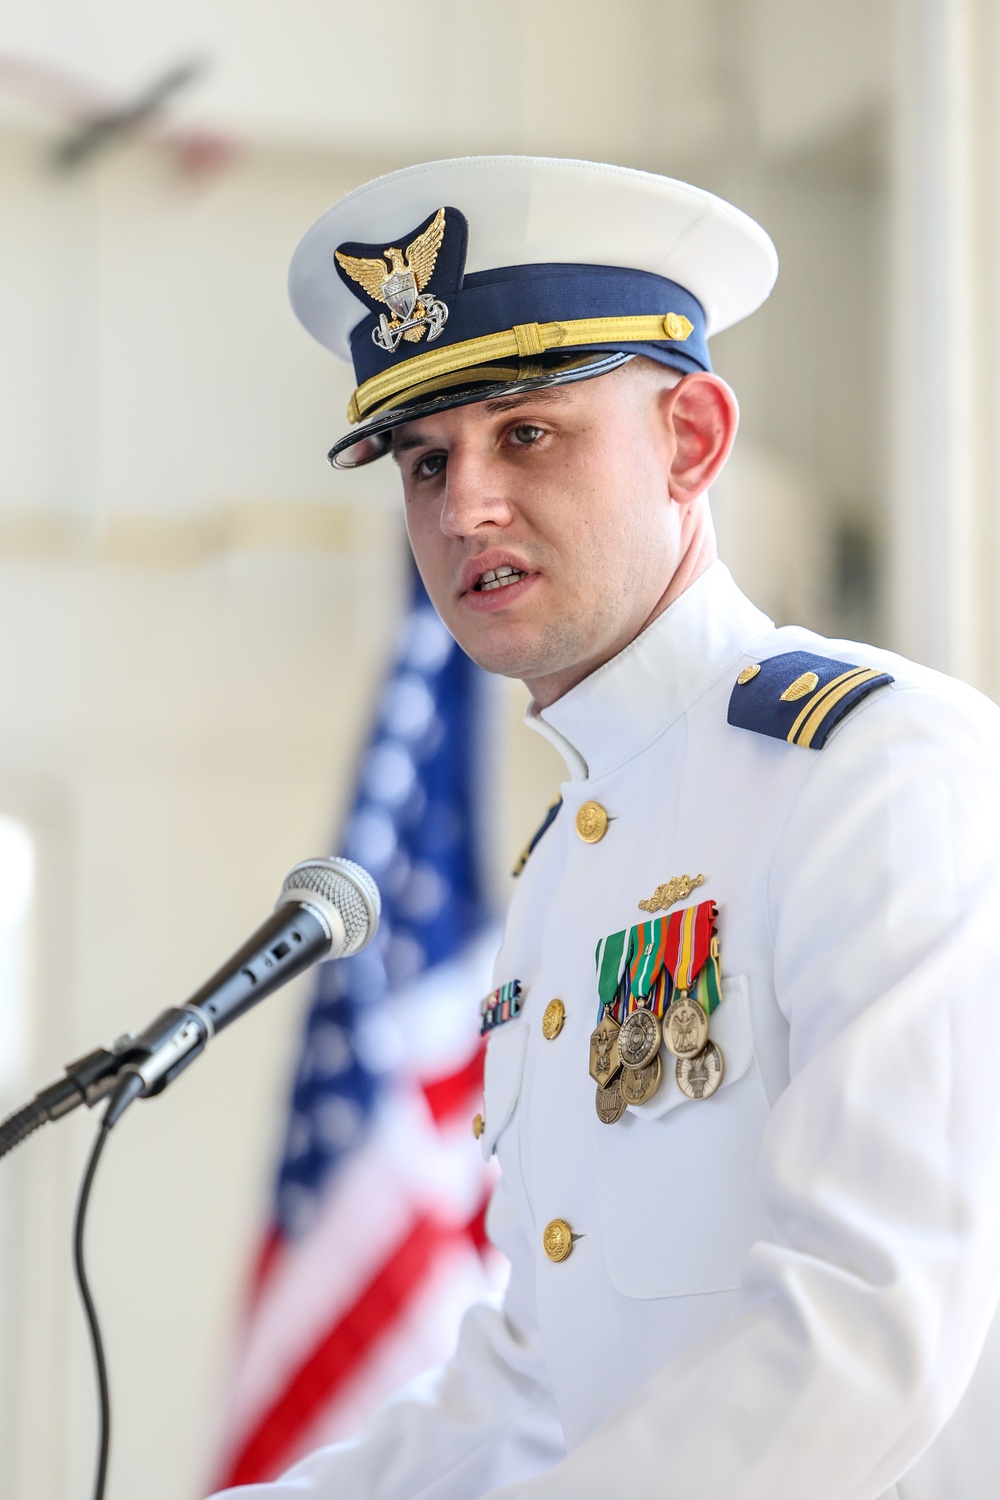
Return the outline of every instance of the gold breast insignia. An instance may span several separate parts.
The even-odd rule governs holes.
[[[392,317],[381,314],[378,327],[372,333],[373,342],[387,353],[395,352],[402,338],[414,343],[426,335],[429,343],[439,336],[448,318],[448,305],[425,290],[433,272],[445,232],[445,211],[442,206],[428,226],[402,251],[397,247],[387,247],[378,258],[357,257],[335,251],[336,260],[346,274],[365,290],[370,298],[387,306]]]
[[[813,671],[807,671],[802,674],[786,687],[780,695],[780,702],[792,702],[797,701],[813,692],[819,683],[819,676]]]
[[[638,909],[651,913],[666,910],[679,900],[686,899],[695,889],[703,884],[706,878],[702,873],[695,876],[684,875],[672,878],[665,883],[658,886],[650,898],[638,902]]]

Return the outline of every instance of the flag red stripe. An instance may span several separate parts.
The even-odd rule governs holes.
[[[300,1440],[319,1413],[364,1360],[375,1343],[394,1322],[429,1271],[433,1259],[449,1240],[462,1233],[424,1216],[417,1220],[408,1236],[368,1282],[350,1309],[332,1325],[288,1379],[276,1401],[264,1412],[227,1467],[222,1488],[271,1480],[288,1464]]]
[[[422,1084],[423,1091],[435,1122],[440,1123],[467,1105],[469,1097],[482,1090],[485,1049],[484,1043],[476,1051],[466,1065],[455,1073]]]
[[[483,1254],[490,1242],[486,1230],[486,1216],[492,1193],[491,1189],[485,1195],[478,1209],[466,1226],[466,1231],[479,1253]]]
[[[284,1245],[284,1238],[280,1230],[275,1226],[271,1226],[259,1248],[258,1253],[251,1275],[249,1291],[249,1303],[251,1312],[256,1305],[272,1272],[276,1265]]]

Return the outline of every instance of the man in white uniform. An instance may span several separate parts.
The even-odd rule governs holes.
[[[344,199],[309,232],[292,263],[292,300],[307,329],[356,366],[351,430],[330,455],[346,467],[393,451],[402,475],[410,538],[430,595],[460,644],[489,670],[524,678],[534,695],[528,722],[563,752],[568,779],[519,881],[483,1018],[488,1044],[481,1144],[503,1167],[488,1226],[513,1267],[504,1306],[469,1313],[455,1359],[388,1405],[358,1440],[313,1454],[278,1483],[239,1490],[240,1497],[372,1500],[582,1500],[619,1494],[682,1500],[995,1500],[1000,1491],[1000,1329],[995,1318],[1000,1288],[1000,714],[971,690],[884,652],[770,624],[717,562],[707,495],[736,434],[736,400],[710,367],[706,336],[755,310],[777,273],[772,244],[756,224],[710,195],[663,178],[585,163],[499,158],[428,164],[381,179]]]

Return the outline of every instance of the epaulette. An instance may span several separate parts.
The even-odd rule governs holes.
[[[557,816],[562,804],[561,795],[549,808],[544,819],[519,857],[512,872],[513,877],[517,878],[523,870],[532,853]]]
[[[782,654],[747,666],[741,671],[731,694],[727,716],[729,724],[816,750],[821,749],[835,726],[872,692],[895,681],[885,672],[799,651]]]

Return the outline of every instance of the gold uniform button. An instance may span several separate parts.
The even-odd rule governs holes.
[[[485,1128],[485,1120],[482,1113],[477,1113],[474,1117],[472,1123],[472,1132],[477,1141],[482,1135]]]
[[[602,805],[595,801],[588,801],[583,804],[576,813],[575,824],[578,835],[585,842],[593,844],[603,839],[608,827],[608,815]]]
[[[561,999],[553,998],[546,1006],[542,1019],[542,1032],[545,1039],[552,1040],[558,1037],[563,1027],[565,1018],[565,1007]]]
[[[571,1254],[573,1239],[571,1229],[567,1222],[561,1219],[554,1219],[543,1229],[542,1244],[544,1252],[550,1260],[557,1263],[565,1260]]]
[[[668,340],[685,342],[692,332],[694,326],[688,318],[681,314],[669,313],[663,317],[663,330]]]
[[[743,668],[737,678],[738,685],[745,685],[754,679],[760,673],[761,668],[759,663],[753,663]]]

